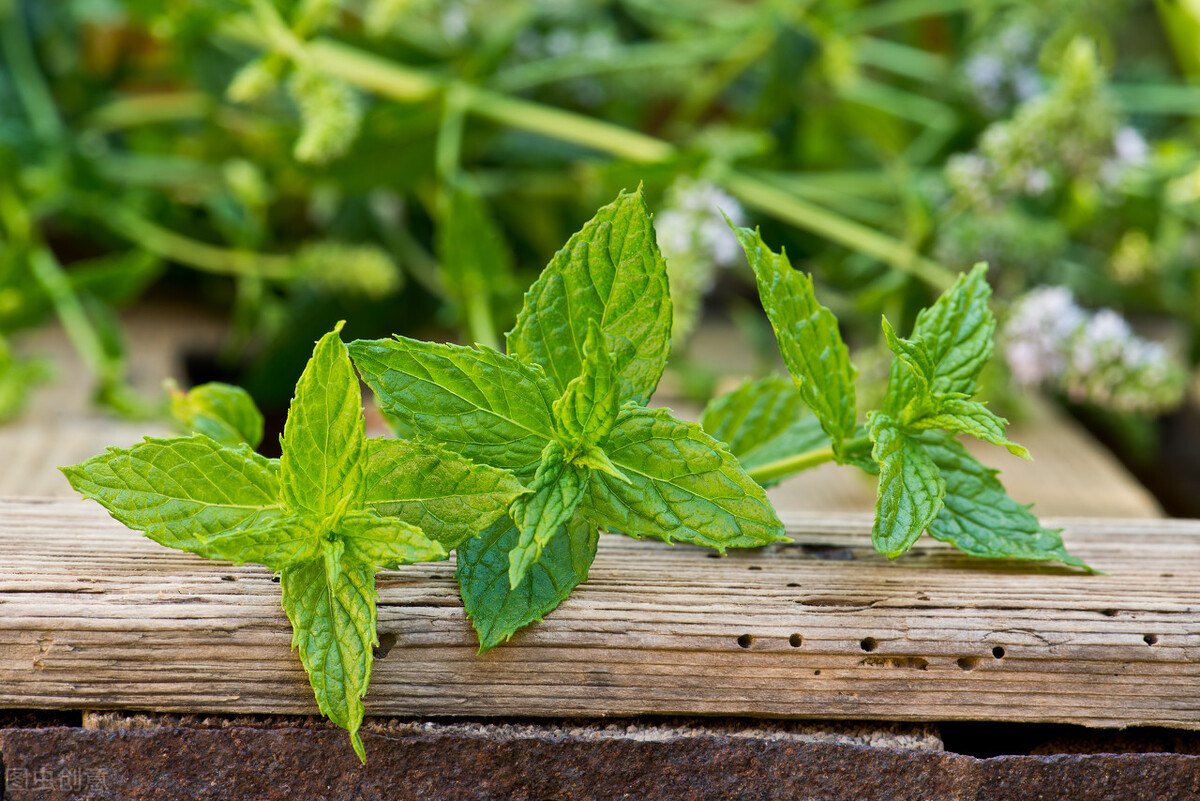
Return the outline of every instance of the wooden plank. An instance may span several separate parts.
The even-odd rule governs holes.
[[[1065,521],[1068,546],[1107,575],[1091,576],[1049,565],[973,560],[927,538],[911,553],[891,563],[869,549],[869,517],[791,516],[792,544],[722,557],[700,549],[605,535],[589,582],[556,612],[509,643],[481,656],[456,595],[451,562],[380,573],[379,631],[388,654],[378,660],[367,700],[369,715],[596,716],[651,713],[928,721],[961,720],[1066,722],[1107,728],[1141,724],[1200,729],[1200,521]],[[255,566],[234,567],[163,548],[121,527],[92,504],[47,499],[0,501],[0,706],[245,713],[311,713],[316,710],[269,573]]]

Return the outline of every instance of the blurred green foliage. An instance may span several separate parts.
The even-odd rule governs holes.
[[[686,338],[710,291],[742,327],[753,282],[744,264],[727,265],[731,237],[717,211],[759,226],[822,285],[853,343],[868,352],[884,311],[901,328],[966,266],[986,258],[1001,302],[1045,283],[1065,287],[1082,306],[1169,320],[1171,375],[1179,388],[1154,395],[1178,403],[1184,374],[1200,360],[1200,92],[1196,58],[1200,21],[1195,3],[1118,0],[758,0],[610,0],[216,0],[66,0],[54,3],[6,0],[0,14],[0,414],[16,411],[24,388],[46,372],[9,355],[8,337],[57,316],[93,374],[99,401],[130,414],[149,410],[124,384],[123,344],[113,311],[152,291],[182,290],[227,312],[232,334],[218,364],[267,407],[282,407],[315,337],[345,316],[354,337],[459,329],[465,339],[495,344],[521,304],[518,290],[595,207],[619,190],[642,184],[653,202],[682,320],[675,330],[678,363],[687,365]],[[1112,369],[1112,381],[1143,380],[1146,374]],[[712,385],[685,374],[681,386]],[[1096,399],[1122,394],[1103,386]]]

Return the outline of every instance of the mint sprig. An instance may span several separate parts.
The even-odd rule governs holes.
[[[664,370],[670,347],[671,312],[665,265],[655,243],[649,214],[641,192],[623,193],[569,240],[530,289],[514,329],[507,336],[508,356],[483,347],[431,345],[402,337],[350,344],[353,359],[398,433],[423,442],[433,442],[475,460],[514,472],[531,491],[510,507],[511,527],[501,522],[459,546],[459,588],[483,649],[491,647],[555,608],[585,576],[594,554],[596,529],[718,548],[760,546],[783,538],[782,526],[761,489],[726,448],[696,425],[676,419],[668,411],[643,408]]]
[[[777,378],[752,382],[711,403],[702,420],[709,431],[731,442],[751,476],[765,485],[825,461],[847,462],[879,476],[872,541],[879,552],[893,558],[908,550],[924,530],[976,556],[1058,560],[1073,566],[1085,566],[1065,551],[1059,533],[1043,528],[1026,507],[1011,501],[994,472],[985,468],[952,438],[966,433],[1029,459],[1027,450],[1006,438],[1006,422],[974,399],[980,372],[992,355],[995,319],[988,304],[991,293],[984,264],[963,275],[932,305],[919,313],[911,337],[901,338],[885,318],[882,322],[885,340],[893,355],[889,384],[880,409],[869,411],[865,428],[856,422],[854,372],[834,314],[817,301],[811,278],[793,269],[783,253],[773,253],[754,230],[734,229],[758,280],[760,295],[796,389],[794,396]],[[799,399],[820,424],[824,437],[814,437],[811,418],[791,413]]]
[[[341,325],[320,340],[297,385],[284,430],[280,460],[269,460],[253,452],[247,444],[223,444],[204,434],[172,439],[149,439],[130,448],[118,448],[63,471],[75,489],[101,503],[117,519],[162,544],[213,559],[259,563],[279,573],[283,607],[293,627],[293,640],[310,680],[320,711],[349,732],[355,752],[365,761],[360,729],[376,636],[375,571],[380,568],[441,559],[469,533],[499,517],[525,490],[506,473],[471,463],[455,453],[415,444],[366,440],[358,379],[339,335]],[[205,415],[200,425],[210,427],[213,415]],[[202,389],[193,391],[192,398],[211,395]]]

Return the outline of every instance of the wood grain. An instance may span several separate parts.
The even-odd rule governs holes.
[[[366,705],[371,715],[508,716],[597,716],[654,713],[931,721],[954,720],[1067,722],[1107,728],[1141,724],[1200,729],[1200,521],[1062,521],[1069,548],[1109,575],[1089,576],[1057,566],[972,560],[926,538],[912,553],[890,563],[870,550],[867,516],[791,516],[792,544],[717,558],[702,549],[605,536],[589,582],[555,613],[500,648],[480,656],[455,591],[452,562],[380,573],[379,631],[388,651],[377,663]],[[240,713],[314,713],[316,708],[297,658],[289,651],[289,631],[270,574],[263,568],[229,566],[163,548],[121,527],[91,503],[45,499],[0,501],[0,706]]]

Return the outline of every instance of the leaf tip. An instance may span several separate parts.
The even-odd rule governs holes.
[[[357,729],[350,732],[351,743],[354,750],[359,759],[361,764],[365,766],[366,762],[366,758],[365,749],[358,731]]]

